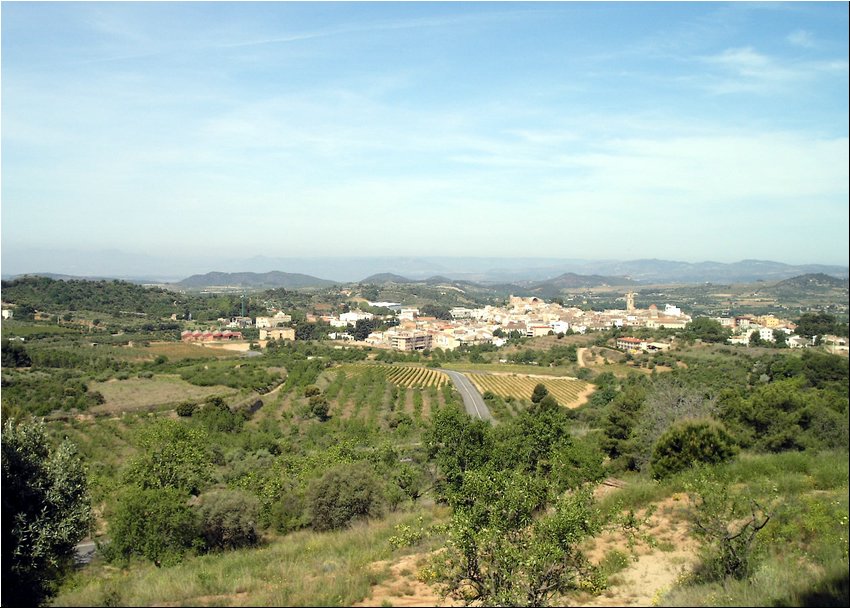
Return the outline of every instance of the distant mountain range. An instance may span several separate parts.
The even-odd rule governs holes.
[[[564,287],[570,287],[571,275],[579,277],[602,277],[602,283],[613,284],[613,280],[644,284],[743,283],[778,281],[805,274],[822,274],[844,279],[848,277],[848,267],[813,264],[795,265],[763,260],[744,260],[732,263],[706,262],[695,263],[654,259],[643,259],[626,261],[543,258],[444,257],[280,258],[259,257],[225,260],[216,259],[174,260],[109,252],[72,263],[67,260],[74,259],[69,251],[61,255],[33,257],[25,262],[13,258],[11,264],[4,253],[4,279],[25,273],[54,276],[118,278],[143,283],[175,283],[182,287],[201,286],[205,283],[260,287],[272,285],[293,288],[305,286],[324,286],[336,283],[371,282],[377,284],[388,282],[425,281],[431,284],[466,281],[482,284],[519,284],[531,287],[531,283],[564,280]],[[193,274],[191,269],[216,266],[221,273]],[[32,267],[44,269],[50,273],[32,272]],[[122,272],[115,270],[119,266],[126,269]]]
[[[847,267],[819,265],[790,265],[777,262],[761,260],[744,260],[733,263],[706,262],[692,263],[651,259],[619,262],[588,263],[584,270],[591,267],[596,272],[607,275],[626,276],[641,283],[745,283],[759,281],[775,281],[805,274],[820,273],[845,278],[849,275]]]
[[[392,282],[400,284],[417,281],[432,283],[466,281],[481,284],[496,283],[513,284],[546,290],[556,285],[566,288],[590,287],[604,285],[723,283],[746,283],[760,281],[777,281],[805,274],[823,274],[841,278],[848,277],[848,267],[820,265],[790,265],[773,261],[747,260],[733,263],[707,262],[694,263],[652,259],[625,261],[582,261],[574,260],[558,263],[548,260],[546,266],[533,264],[533,260],[524,268],[514,260],[483,258],[479,260],[461,259],[453,270],[450,257],[432,265],[425,258],[416,263],[409,259],[402,259],[400,265],[410,268],[412,272],[397,269],[393,272],[383,272],[371,274],[362,279],[319,279],[315,274],[286,272],[279,274],[302,278],[304,283],[285,283],[278,286],[295,288],[299,286],[323,286],[335,283],[351,282],[381,284]],[[234,273],[250,283],[253,275],[270,280],[275,271],[263,273]],[[389,260],[368,258],[361,261],[365,270],[376,260],[389,265]],[[343,275],[343,267],[358,263],[355,258],[342,263],[335,271]],[[329,274],[317,273],[321,276],[333,276],[331,268],[325,268]],[[469,272],[476,265],[482,270]]]

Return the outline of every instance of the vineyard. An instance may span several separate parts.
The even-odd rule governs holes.
[[[439,370],[424,367],[393,365],[362,365],[354,364],[345,367],[346,371],[354,371],[375,370],[384,375],[386,381],[392,384],[406,388],[419,387],[440,387],[449,382],[448,376]]]
[[[518,375],[499,375],[475,373],[466,374],[482,394],[487,390],[501,397],[512,397],[516,399],[530,399],[534,388],[537,384],[542,383],[560,404],[569,407],[577,407],[591,385],[585,381],[569,378],[540,378]]]
[[[330,415],[344,421],[359,421],[374,428],[383,428],[406,434],[405,429],[416,433],[433,413],[449,404],[459,403],[459,398],[447,376],[434,369],[410,366],[377,365],[354,363],[340,366],[328,371],[317,381],[317,385],[324,388],[323,394],[330,404]],[[300,403],[306,401],[298,392],[289,397]]]

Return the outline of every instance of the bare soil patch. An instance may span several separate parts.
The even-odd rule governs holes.
[[[354,607],[379,606],[395,606],[422,607],[459,606],[463,603],[440,596],[436,590],[417,579],[417,573],[431,554],[413,554],[401,558],[393,563],[386,561],[376,562],[371,566],[376,572],[388,568],[390,575],[386,580],[373,586],[370,597],[352,605]]]
[[[654,604],[660,595],[671,588],[683,574],[689,572],[697,562],[698,543],[690,535],[690,525],[687,519],[688,497],[684,494],[676,494],[659,503],[653,515],[649,518],[647,532],[654,541],[653,545],[642,543],[634,548],[632,562],[628,567],[610,577],[609,588],[597,597],[586,595],[576,597],[582,606],[649,606]],[[631,553],[626,540],[620,533],[607,533],[594,539],[592,547],[587,549],[587,554],[593,563],[600,563],[608,552],[614,550]],[[636,514],[640,519],[646,516],[646,510]]]

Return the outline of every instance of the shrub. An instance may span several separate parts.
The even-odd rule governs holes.
[[[329,413],[329,404],[326,398],[322,395],[315,395],[309,398],[309,408],[310,414],[322,422],[326,421],[330,418]]]
[[[304,388],[304,397],[312,397],[320,394],[321,390],[316,385],[310,385]]]
[[[121,497],[109,526],[109,534],[112,540],[103,553],[109,559],[126,565],[134,554],[151,560],[157,567],[178,564],[197,541],[199,532],[194,515],[188,503],[189,494],[172,487],[144,489],[131,486]]]
[[[176,409],[177,414],[182,417],[191,417],[198,406],[195,403],[188,401],[179,404]]]
[[[736,453],[734,441],[721,424],[711,419],[689,420],[675,424],[659,438],[653,450],[652,464],[654,476],[659,479],[684,470],[698,463],[715,464],[731,459]]]
[[[237,432],[241,430],[246,418],[234,412],[229,408],[221,397],[211,397],[206,400],[204,407],[199,410],[194,416],[199,421],[211,432]]]
[[[696,580],[707,582],[723,580],[729,578],[743,580],[753,573],[760,557],[754,546],[755,537],[770,521],[771,515],[765,508],[753,499],[733,492],[727,479],[720,473],[702,467],[686,485],[693,506],[691,515],[696,535],[701,539],[703,545],[701,551],[702,561],[695,574]]]
[[[197,510],[200,532],[207,550],[216,550],[233,549],[256,545],[259,539],[257,524],[259,516],[259,500],[254,496],[240,491],[228,490],[214,490],[200,496],[197,503]]]
[[[313,528],[320,531],[336,529],[346,526],[356,517],[367,517],[377,515],[382,510],[383,496],[383,489],[380,482],[369,465],[364,462],[341,464],[329,470],[309,487],[308,497]]]

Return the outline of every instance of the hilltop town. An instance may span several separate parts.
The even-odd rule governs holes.
[[[355,308],[337,315],[307,315],[307,321],[321,321],[336,329],[327,335],[332,340],[403,351],[423,351],[437,348],[447,351],[463,346],[490,344],[501,348],[512,337],[531,338],[552,335],[584,334],[589,331],[623,330],[623,335],[617,336],[615,344],[618,349],[629,352],[651,352],[669,350],[671,340],[654,340],[627,335],[631,329],[665,330],[683,330],[695,318],[668,302],[661,308],[653,302],[643,309],[637,305],[635,292],[629,291],[624,296],[626,308],[597,311],[565,306],[536,297],[510,296],[505,306],[487,305],[479,308],[455,307],[449,309],[450,320],[422,314],[419,308],[396,302],[366,301],[370,308],[387,310],[383,315]],[[774,344],[779,343],[790,348],[803,348],[813,345],[813,338],[796,335],[796,323],[771,314],[707,317],[729,331],[728,344],[748,345],[754,342]],[[295,329],[289,326],[292,316],[277,310],[272,316],[218,318],[219,329],[183,330],[181,339],[187,342],[242,341],[243,333],[231,329],[256,327],[261,347],[269,340],[296,340]],[[360,341],[350,330],[364,321],[389,327],[380,331],[371,331]],[[820,342],[833,346],[833,352],[847,352],[847,339],[826,334]]]

